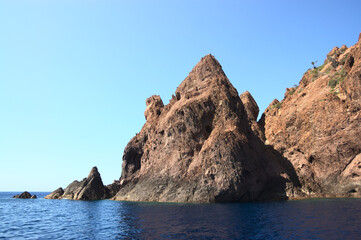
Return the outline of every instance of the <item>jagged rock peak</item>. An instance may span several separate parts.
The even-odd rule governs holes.
[[[144,113],[146,120],[152,119],[153,118],[157,118],[161,113],[164,106],[163,102],[160,96],[158,95],[153,95],[146,100],[146,109]]]
[[[272,167],[273,157],[268,157],[268,152],[263,143],[252,131],[261,132],[256,121],[252,121],[252,130],[244,107],[237,91],[229,81],[217,60],[211,55],[207,55],[197,64],[177,89],[169,104],[163,107],[159,96],[153,96],[147,100],[147,108],[145,112],[147,120],[141,130],[126,146],[123,157],[122,174],[119,182],[120,189],[113,199],[118,200],[176,202],[217,202],[258,200],[263,199],[283,198],[283,189],[278,190],[273,187],[283,186],[285,179],[278,174],[282,166]],[[154,113],[159,109],[161,114],[153,119]],[[255,102],[253,107],[258,108]],[[159,108],[155,107],[158,103]]]
[[[95,165],[91,170],[88,176],[88,179],[93,178],[100,178],[100,173],[99,173],[97,168]]]
[[[104,199],[112,197],[110,193],[110,189],[114,188],[115,186],[108,185],[106,188],[103,184],[100,173],[98,171],[97,167],[93,167],[90,172],[87,178],[85,178],[81,181],[75,180],[64,189],[60,188],[54,191],[50,194],[45,197],[47,199],[59,199],[66,198],[64,199],[85,200],[95,200]]]
[[[249,124],[251,128],[254,133],[260,140],[265,141],[265,139],[262,127],[263,125],[262,123],[258,123],[257,120],[259,112],[259,108],[256,102],[252,96],[248,91],[246,91],[240,95],[240,98],[243,104],[246,111]]]
[[[192,70],[191,72],[195,71],[199,71],[206,70],[207,67],[212,68],[212,70],[215,70],[222,69],[222,67],[221,65],[213,55],[209,54],[205,55],[207,56],[202,57],[202,58]]]
[[[231,85],[222,69],[222,67],[212,54],[208,54],[200,60],[197,64],[192,70],[184,81],[180,85],[176,90],[176,94],[179,94],[178,98],[183,97],[190,97],[186,96],[191,92],[195,93],[196,92],[202,92],[207,89],[214,87],[216,85],[225,85],[229,87]]]
[[[243,104],[244,105],[249,119],[252,120],[256,121],[259,113],[259,108],[256,102],[251,94],[247,91],[246,91],[240,95],[241,100]]]
[[[224,73],[220,64],[213,55],[209,54],[202,58],[192,70],[189,75],[190,76],[196,76],[200,78],[199,80],[203,80],[203,76],[204,77],[208,76],[209,73],[214,73],[212,74],[220,73],[224,75]]]

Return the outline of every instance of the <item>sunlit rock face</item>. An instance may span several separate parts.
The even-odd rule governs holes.
[[[244,100],[247,106],[246,110],[237,91],[230,83],[217,60],[211,55],[207,55],[197,64],[177,89],[169,103],[164,106],[163,102],[159,96],[153,96],[147,99],[145,114],[146,122],[142,129],[126,146],[123,157],[122,175],[120,179],[121,189],[113,199],[118,200],[174,202],[221,202],[277,199],[286,198],[285,189],[294,187],[296,180],[289,176],[291,169],[285,169],[283,160],[279,160],[274,152],[269,148],[265,146],[262,140],[251,128],[250,119],[257,125],[258,106],[249,93]],[[259,135],[263,134],[259,127]],[[252,101],[249,105],[246,100]]]
[[[291,162],[296,171],[302,187],[302,193],[308,197],[361,197],[361,42],[359,38],[358,43],[348,49],[345,45],[340,48],[336,47],[329,53],[323,65],[309,70],[305,73],[298,86],[287,90],[284,98],[281,102],[273,103],[266,110],[262,118],[266,141]],[[300,196],[289,193],[290,196],[298,197]]]

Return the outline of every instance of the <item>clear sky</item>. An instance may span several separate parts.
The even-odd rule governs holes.
[[[304,73],[316,59],[321,65],[327,54],[334,46],[351,45],[355,44],[361,31],[361,1],[261,1],[253,0],[241,1],[155,0],[151,1],[73,0],[33,0],[1,0],[0,6],[0,191],[52,191],[59,187],[66,187],[72,180],[85,178],[92,167],[97,165],[105,185],[120,177],[123,150],[127,143],[141,128],[145,121],[144,114],[146,98],[154,94],[160,95],[166,105],[177,87],[201,58],[208,53],[213,54],[221,64],[227,76],[240,94],[248,89],[254,97],[262,112],[274,98],[282,99],[286,88],[298,83]]]

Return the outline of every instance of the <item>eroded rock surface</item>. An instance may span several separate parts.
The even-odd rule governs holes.
[[[285,198],[285,188],[293,188],[295,179],[289,164],[284,162],[273,153],[273,149],[268,149],[259,138],[253,132],[249,123],[250,118],[256,125],[258,107],[250,94],[246,95],[243,104],[236,90],[228,80],[217,60],[211,55],[207,55],[197,64],[178,88],[169,103],[165,106],[159,96],[153,96],[147,99],[145,114],[146,122],[141,131],[126,146],[123,157],[122,175],[120,179],[121,189],[113,199],[118,200],[176,202],[208,202],[241,201],[275,199]]]
[[[361,197],[361,41],[360,41],[350,48],[344,46],[332,49],[323,65],[317,68],[307,71],[297,87],[287,89],[284,99],[280,102],[274,102],[270,104],[260,122],[264,129],[267,142],[292,163],[300,180],[302,192],[306,197]],[[288,192],[289,197],[301,197],[296,193]]]

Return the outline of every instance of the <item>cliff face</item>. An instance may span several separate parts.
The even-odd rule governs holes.
[[[227,78],[217,60],[211,55],[207,55],[198,63],[177,89],[169,104],[165,106],[159,96],[153,96],[147,99],[145,114],[146,122],[141,131],[126,146],[123,157],[122,175],[120,181],[121,189],[113,199],[117,200],[190,202],[207,202],[240,201],[281,198],[285,197],[286,185],[291,189],[296,181],[289,165],[285,168],[286,163],[276,157],[272,150],[268,149],[253,131],[249,123],[249,118],[253,121],[256,131],[258,107],[250,94],[244,97],[246,110],[237,92]]]
[[[287,89],[284,99],[280,102],[276,100],[270,104],[260,121],[261,126],[264,130],[267,144],[272,146],[287,159],[291,162],[300,180],[302,193],[288,192],[289,197],[361,197],[361,57],[361,39],[357,44],[349,48],[345,46],[333,49],[328,55],[323,65],[306,72],[297,87]]]

